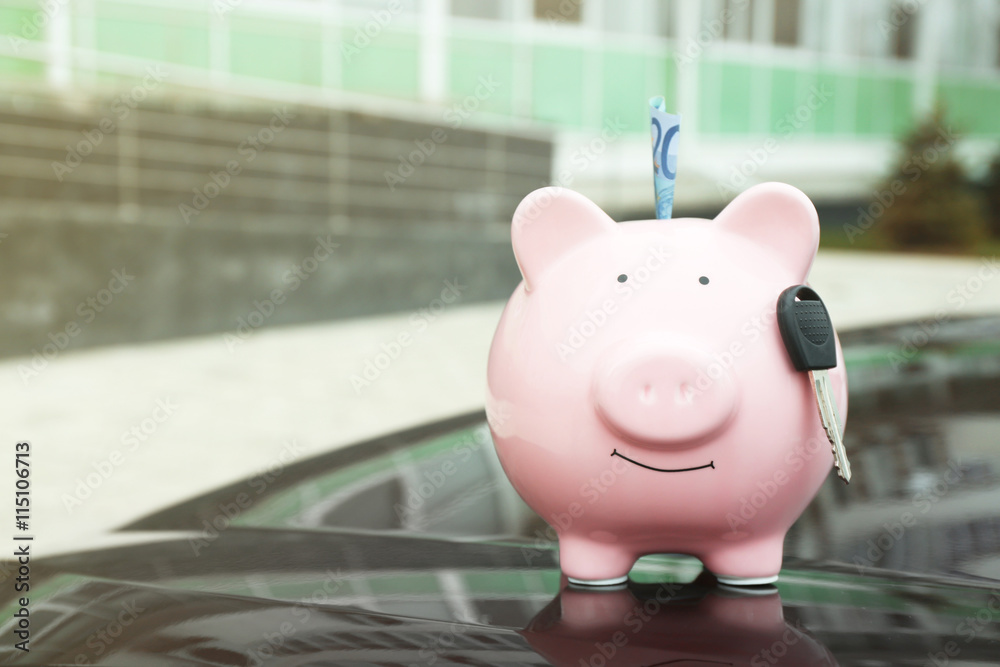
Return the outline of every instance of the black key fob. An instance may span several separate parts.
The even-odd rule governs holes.
[[[799,372],[834,368],[837,364],[835,335],[831,320],[824,304],[818,294],[806,284],[787,288],[780,294],[777,305],[777,320],[782,339],[794,366]]]

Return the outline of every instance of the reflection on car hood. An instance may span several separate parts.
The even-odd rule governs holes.
[[[1000,664],[1000,319],[941,322],[930,336],[924,323],[843,334],[852,407],[845,439],[856,475],[848,488],[832,477],[787,537],[785,567],[776,586],[744,591],[722,588],[690,557],[658,556],[641,559],[628,586],[599,592],[569,588],[558,570],[554,534],[514,493],[498,464],[481,414],[468,415],[360,444],[256,477],[152,515],[128,528],[147,531],[187,531],[140,544],[32,562],[31,653],[0,647],[5,664],[205,665],[435,664],[682,665],[851,665]],[[0,595],[4,619],[12,619],[16,601],[9,585]]]

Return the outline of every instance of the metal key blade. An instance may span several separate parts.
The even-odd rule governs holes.
[[[803,284],[785,289],[779,297],[777,308],[777,318],[781,336],[794,367],[799,371],[808,371],[820,415],[822,426],[832,447],[834,461],[838,474],[845,483],[850,483],[851,471],[842,439],[838,414],[827,370],[838,365],[835,333],[826,308],[819,296],[813,289]]]
[[[839,424],[839,415],[833,395],[832,388],[827,369],[809,371],[810,377],[813,383],[822,425],[832,448],[836,468],[839,476],[845,483],[849,483],[852,475],[850,465],[843,442]]]

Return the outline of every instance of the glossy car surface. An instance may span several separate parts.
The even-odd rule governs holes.
[[[33,561],[30,654],[0,648],[4,664],[201,665],[761,665],[998,665],[1000,656],[1000,318],[928,322],[843,334],[852,409],[846,437],[855,477],[846,488],[833,474],[787,538],[783,574],[775,586],[740,592],[720,586],[691,558],[667,555],[643,558],[632,572],[628,587],[599,592],[569,588],[558,570],[552,530],[519,500],[500,469],[481,413],[467,415],[357,445],[283,468],[275,467],[239,484],[187,501],[126,527],[159,535],[140,544]],[[2,587],[3,633],[9,638],[15,600],[10,586]]]

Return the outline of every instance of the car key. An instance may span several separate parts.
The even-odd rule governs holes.
[[[838,474],[845,483],[850,483],[851,470],[842,438],[838,411],[833,396],[828,370],[837,365],[835,336],[831,320],[823,302],[813,289],[803,284],[785,289],[779,297],[777,308],[777,318],[781,336],[795,368],[800,371],[808,371],[817,403],[822,425],[831,444]]]

